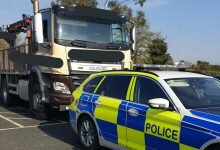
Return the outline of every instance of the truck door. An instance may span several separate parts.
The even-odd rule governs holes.
[[[180,124],[180,118],[181,120],[180,114],[175,111],[171,111],[159,109],[153,109],[148,106],[148,100],[155,98],[163,98],[168,99],[167,95],[166,95],[159,84],[151,78],[143,77],[137,77],[134,88],[133,93],[133,102],[129,102],[127,109],[127,147],[130,149],[179,149]]]

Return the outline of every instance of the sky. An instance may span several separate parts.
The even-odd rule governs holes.
[[[212,64],[216,64],[220,65],[220,0],[148,0],[142,8],[138,7],[134,7],[133,10],[143,10],[146,14],[147,19],[150,24],[151,30],[155,32],[159,32],[165,37],[168,44],[168,51],[171,55],[173,57],[174,61],[183,60],[189,61],[194,63],[198,60],[204,60],[209,62]],[[21,19],[23,13],[32,15],[32,7],[31,0],[1,0],[0,11],[0,26],[3,25],[12,23]],[[40,0],[40,8],[49,7],[51,0]]]

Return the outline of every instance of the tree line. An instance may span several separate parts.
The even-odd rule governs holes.
[[[220,66],[218,65],[213,65],[206,61],[198,60],[196,64],[193,64],[191,68],[188,69],[188,71],[199,73],[212,76],[216,75],[220,75]]]

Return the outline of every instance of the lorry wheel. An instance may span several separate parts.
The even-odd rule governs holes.
[[[1,89],[2,93],[2,97],[3,103],[5,106],[9,106],[13,104],[12,101],[13,103],[13,98],[16,98],[11,94],[9,92],[8,87],[6,79],[3,79],[2,84],[1,88],[2,86],[2,91]],[[15,99],[14,100],[15,102]]]
[[[30,98],[30,109],[34,111],[34,114],[36,118],[42,120],[46,120],[50,118],[50,113],[51,109],[47,103],[42,102],[42,96],[39,83],[38,82],[34,82],[32,88]]]
[[[78,133],[79,138],[84,148],[84,149],[91,150],[95,150],[99,148],[99,141],[97,131],[95,125],[93,121],[90,117],[86,116],[83,116],[80,120],[79,124]]]
[[[2,97],[2,85],[0,85],[0,101]]]

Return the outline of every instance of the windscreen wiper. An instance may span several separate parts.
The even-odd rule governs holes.
[[[79,42],[92,43],[98,43],[93,41],[81,40],[76,39],[72,41]]]
[[[112,50],[117,50],[121,49],[122,45],[123,44],[117,43],[107,43],[108,45],[107,44],[107,49]]]
[[[65,44],[65,46],[67,46],[71,44],[72,46],[83,47],[87,47],[87,43],[97,43],[95,42],[90,41],[82,40],[75,39],[75,40],[70,41]]]
[[[71,41],[66,43],[65,46],[67,46],[71,44],[71,46],[82,47],[87,47],[86,43],[84,43],[74,40]]]
[[[87,47],[87,44],[85,43],[97,43],[95,42],[83,40],[74,39],[76,40],[73,40],[65,44],[65,46],[68,46],[70,43],[72,46],[81,47]]]

